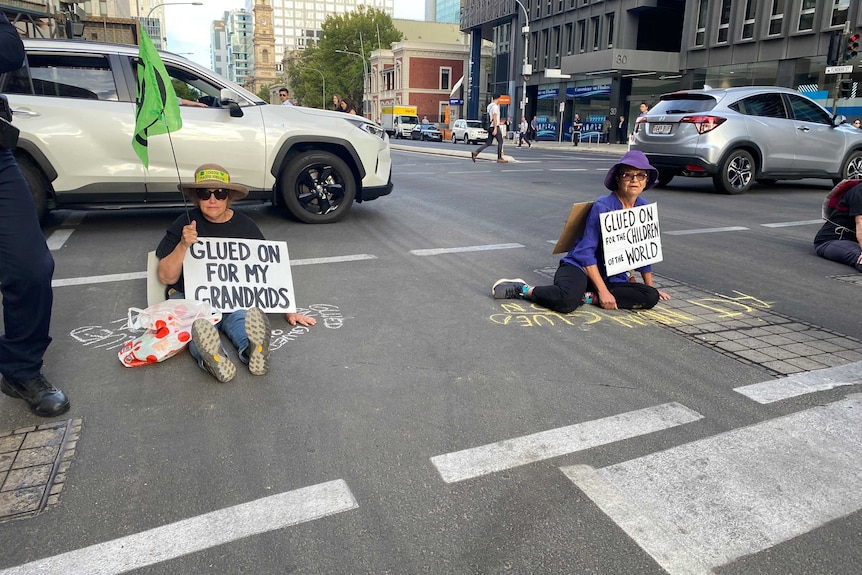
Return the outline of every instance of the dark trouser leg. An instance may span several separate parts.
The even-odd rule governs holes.
[[[43,355],[51,340],[49,333],[53,296],[51,284],[54,262],[41,230],[30,191],[10,150],[0,150],[0,288],[3,298],[4,333],[0,339],[0,371],[7,379],[20,381],[37,377],[41,371]]]
[[[497,158],[502,160],[503,154],[503,148],[504,142],[501,130],[498,129],[496,134],[497,146]]]
[[[474,151],[474,154],[477,155],[483,151],[488,147],[490,146],[493,141],[494,136],[493,136],[491,132],[489,130],[488,135],[488,136],[484,144],[481,145],[478,149]]]
[[[561,262],[555,274],[553,285],[534,287],[532,293],[532,301],[542,306],[561,313],[569,313],[582,305],[584,293],[587,287],[588,279],[585,273],[579,267]]]
[[[857,242],[849,240],[832,240],[821,243],[815,246],[816,253],[821,257],[854,267],[856,270],[862,272],[862,265],[857,264],[862,249]]]
[[[608,283],[608,288],[614,297],[619,309],[651,309],[658,303],[659,299],[658,291],[654,288],[641,283],[629,282],[623,283]]]

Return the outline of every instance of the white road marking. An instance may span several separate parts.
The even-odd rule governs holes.
[[[500,171],[505,172],[542,172],[547,170],[545,170],[540,168],[534,169],[522,169],[518,168],[520,169],[504,169]],[[522,162],[525,163],[527,162]]]
[[[832,389],[836,387],[862,384],[862,362],[854,362],[846,365],[800,373],[778,379],[750,385],[733,388],[739,393],[761,404],[767,404],[810,393]]]
[[[815,220],[796,221],[761,224],[764,227],[775,228],[807,225],[820,224],[824,223],[822,219],[817,219]]]
[[[97,276],[90,276],[74,278],[56,279],[52,281],[52,287],[62,287],[78,285],[84,285],[141,279],[146,279],[147,271],[135,272]],[[377,259],[377,256],[369,254],[357,254],[353,255],[321,258],[310,258],[294,260],[291,261],[291,267],[297,266],[308,265],[346,262]]]
[[[408,253],[418,256],[429,256],[453,253],[469,252],[495,250],[520,248],[524,248],[524,245],[516,243],[511,243],[507,244],[483,245],[473,246],[469,246],[450,248],[442,248],[424,249],[412,250]]]
[[[256,500],[117,539],[0,571],[0,575],[22,575],[36,573],[51,573],[67,575],[108,575],[124,573],[251,536],[314,520],[359,507],[346,483],[342,480],[335,480]]]
[[[52,281],[52,288],[80,285],[85,285],[123,281],[138,279],[147,279],[147,271],[137,272],[84,277],[60,279],[56,279]]]
[[[858,489],[862,472],[862,394],[853,394],[844,400],[725,433],[601,469],[573,465],[560,469],[671,575],[706,574],[741,557],[757,553],[811,531],[862,509],[862,490]]]
[[[318,258],[312,258],[293,260],[291,262],[291,267],[296,266],[332,263],[338,263],[356,261],[377,259],[377,256],[369,254],[357,254],[353,255]]]
[[[748,230],[749,228],[737,226],[732,226],[730,227],[708,228],[688,230],[668,231],[664,231],[661,233],[668,235],[685,235],[709,233],[713,233],[733,231],[741,231]]]
[[[673,402],[565,427],[550,430],[469,449],[433,457],[431,461],[445,482],[452,483],[587,449],[685,424],[702,419],[701,415],[678,403]]]
[[[491,170],[472,170],[468,171],[451,171],[447,172],[447,175],[470,174],[481,173],[491,173]],[[471,192],[482,189],[480,188],[471,188]]]
[[[65,243],[75,230],[73,229],[68,229],[63,228],[54,230],[46,240],[47,245],[50,251],[56,251],[62,248]]]
[[[587,171],[586,168],[565,168],[555,169],[551,168],[553,169],[549,169],[546,171],[555,172],[576,172]]]

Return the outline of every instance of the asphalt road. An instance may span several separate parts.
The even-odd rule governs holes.
[[[298,225],[267,206],[243,207],[270,239],[288,241],[299,305],[318,317],[317,327],[294,330],[274,316],[273,367],[267,376],[255,378],[241,369],[233,383],[219,385],[185,354],[158,365],[127,369],[116,360],[128,308],[145,306],[144,260],[179,211],[57,212],[45,228],[56,259],[54,317],[44,373],[69,394],[73,407],[67,417],[81,426],[63,467],[60,497],[38,515],[0,523],[0,573],[276,573],[463,574],[856,573],[860,562],[862,423],[859,395],[862,330],[857,312],[861,284],[853,270],[815,257],[810,244],[829,182],[807,181],[757,187],[741,197],[715,194],[707,181],[679,180],[644,195],[659,205],[664,261],[654,267],[659,284],[674,297],[649,313],[581,309],[564,317],[489,296],[491,284],[500,277],[521,277],[532,283],[548,281],[559,258],[550,253],[572,204],[602,195],[602,177],[620,154],[558,148],[511,149],[512,164],[468,160],[472,146],[408,142],[410,149],[457,151],[453,157],[395,150],[395,190],[390,197],[355,206],[348,219],[333,226]],[[8,445],[40,424],[18,401],[0,399],[0,479],[13,472]]]

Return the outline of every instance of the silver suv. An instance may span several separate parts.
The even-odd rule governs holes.
[[[466,144],[486,141],[488,136],[487,132],[479,120],[458,119],[454,123],[451,136],[451,143],[462,142]]]
[[[793,89],[778,87],[741,87],[736,88],[683,91],[662,95],[660,100],[648,113],[644,122],[637,124],[632,148],[643,151],[660,173],[658,185],[667,185],[675,176],[712,177],[716,190],[729,194],[745,193],[754,182],[769,184],[784,179],[819,178],[836,180],[862,178],[862,130],[846,124],[843,116],[833,116],[816,103]]]
[[[390,142],[382,128],[362,117],[295,106],[268,105],[252,93],[206,69],[174,54],[160,53],[178,96],[196,102],[199,106],[181,106],[182,128],[173,134],[149,137],[149,170],[145,170],[131,145],[135,122],[135,107],[137,47],[89,42],[35,39],[24,39],[27,61],[22,69],[0,76],[0,92],[7,94],[15,124],[21,131],[16,155],[33,194],[40,217],[51,208],[143,207],[158,205],[182,205],[182,196],[177,190],[178,177],[191,177],[197,166],[213,162],[227,167],[234,180],[250,188],[249,201],[271,201],[305,223],[337,222],[347,214],[354,202],[369,201],[392,192]]]

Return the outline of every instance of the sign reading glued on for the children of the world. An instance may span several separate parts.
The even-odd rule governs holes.
[[[289,257],[286,242],[230,238],[198,238],[198,242],[190,247],[185,256],[183,264],[184,283],[187,297],[199,301],[208,301],[212,307],[226,313],[255,306],[266,312],[295,312],[296,308]]]
[[[600,214],[600,222],[605,266],[609,276],[659,262],[663,259],[661,246],[657,204],[653,203],[628,209],[610,211]]]

